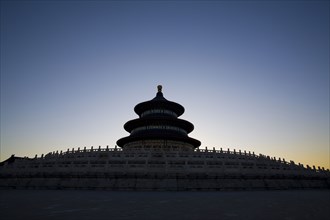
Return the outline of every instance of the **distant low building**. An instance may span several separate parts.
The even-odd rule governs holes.
[[[184,113],[184,107],[177,103],[166,100],[162,92],[162,86],[158,86],[156,97],[149,101],[143,102],[135,106],[134,110],[140,117],[127,122],[124,127],[130,134],[129,136],[119,139],[115,148],[87,148],[48,153],[35,158],[19,157],[13,156],[0,163],[0,188],[60,189],[64,188],[77,189],[142,190],[245,190],[268,189],[289,189],[330,188],[330,171],[319,167],[305,167],[292,161],[288,162],[282,159],[239,150],[209,149],[199,149],[201,142],[187,135],[194,129],[193,123],[178,118]]]

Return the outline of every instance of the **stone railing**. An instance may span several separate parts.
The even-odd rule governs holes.
[[[291,166],[298,167],[304,169],[313,170],[319,172],[329,171],[329,169],[325,170],[323,166],[322,169],[319,165],[317,169],[315,166],[310,167],[309,165],[304,166],[304,165],[299,163],[297,164],[292,160],[289,162],[284,159],[273,157],[268,156],[261,154],[258,155],[251,151],[231,150],[228,148],[225,150],[221,148],[218,150],[213,147],[213,149],[208,149],[206,146],[205,149],[196,149],[193,152],[202,155],[208,154],[208,155],[212,154],[219,155],[219,154],[228,156],[233,155],[246,157],[250,159],[261,160],[267,161],[271,162],[271,161],[282,164],[284,166]],[[107,145],[105,149],[100,146],[97,148],[95,148],[92,145],[90,149],[85,147],[83,149],[77,148],[79,149],[67,149],[67,151],[57,151],[51,152],[45,155],[42,154],[39,158],[37,154],[34,159],[45,159],[72,155],[84,153],[101,152],[125,152],[129,153],[136,152],[144,152],[144,153],[148,152],[163,152],[162,149],[154,149],[150,151],[150,149],[141,151],[141,148],[137,149],[132,149],[124,150],[115,146],[114,148],[110,148]],[[192,151],[180,151],[176,150],[168,151],[166,152],[173,152],[178,153],[176,152],[191,154]]]

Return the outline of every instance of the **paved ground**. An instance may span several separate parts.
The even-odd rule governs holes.
[[[110,220],[121,219],[149,219],[156,220],[160,219],[179,220],[187,219],[191,220],[200,219],[210,220],[215,219],[263,219],[273,220],[272,219],[296,220],[310,219],[317,220],[330,219],[330,190],[286,191],[260,191],[228,192],[127,192],[93,191],[49,190],[0,190],[0,219],[71,219],[106,219]]]

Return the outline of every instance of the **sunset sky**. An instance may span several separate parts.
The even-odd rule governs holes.
[[[1,1],[1,162],[11,155],[32,157],[54,151],[94,146],[113,147],[118,139],[129,134],[123,129],[124,123],[139,116],[132,111],[136,104],[153,98],[156,94],[158,84],[163,85],[164,98],[180,103],[187,111],[180,117],[194,123],[195,129],[189,136],[202,141],[202,147],[239,149],[283,158],[306,164],[329,168],[329,1],[323,1],[110,1]]]

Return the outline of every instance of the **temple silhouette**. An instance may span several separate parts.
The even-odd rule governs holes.
[[[159,85],[156,97],[148,101],[137,104],[133,110],[139,117],[125,123],[124,129],[131,134],[118,140],[117,145],[113,148],[106,147],[75,149],[64,151],[56,151],[33,158],[12,156],[6,160],[0,163],[0,188],[62,189],[95,189],[118,190],[251,190],[278,189],[309,189],[314,188],[321,189],[330,188],[330,171],[323,168],[306,166],[279,158],[239,150],[219,149],[200,149],[201,142],[187,135],[194,130],[194,124],[179,118],[184,112],[184,107],[177,103],[165,99],[162,90],[162,86]]]
[[[193,150],[201,145],[201,142],[195,139],[188,137],[188,134],[193,131],[194,127],[193,124],[185,120],[179,119],[177,118],[184,113],[184,107],[177,103],[166,100],[163,95],[161,85],[158,86],[158,91],[155,98],[149,101],[141,103],[135,106],[134,110],[139,116],[139,118],[134,120],[128,121],[124,126],[126,131],[130,132],[130,136],[121,139],[117,141],[117,145],[125,149],[134,148],[138,149],[143,148],[156,148],[164,150],[172,149],[181,150]]]

